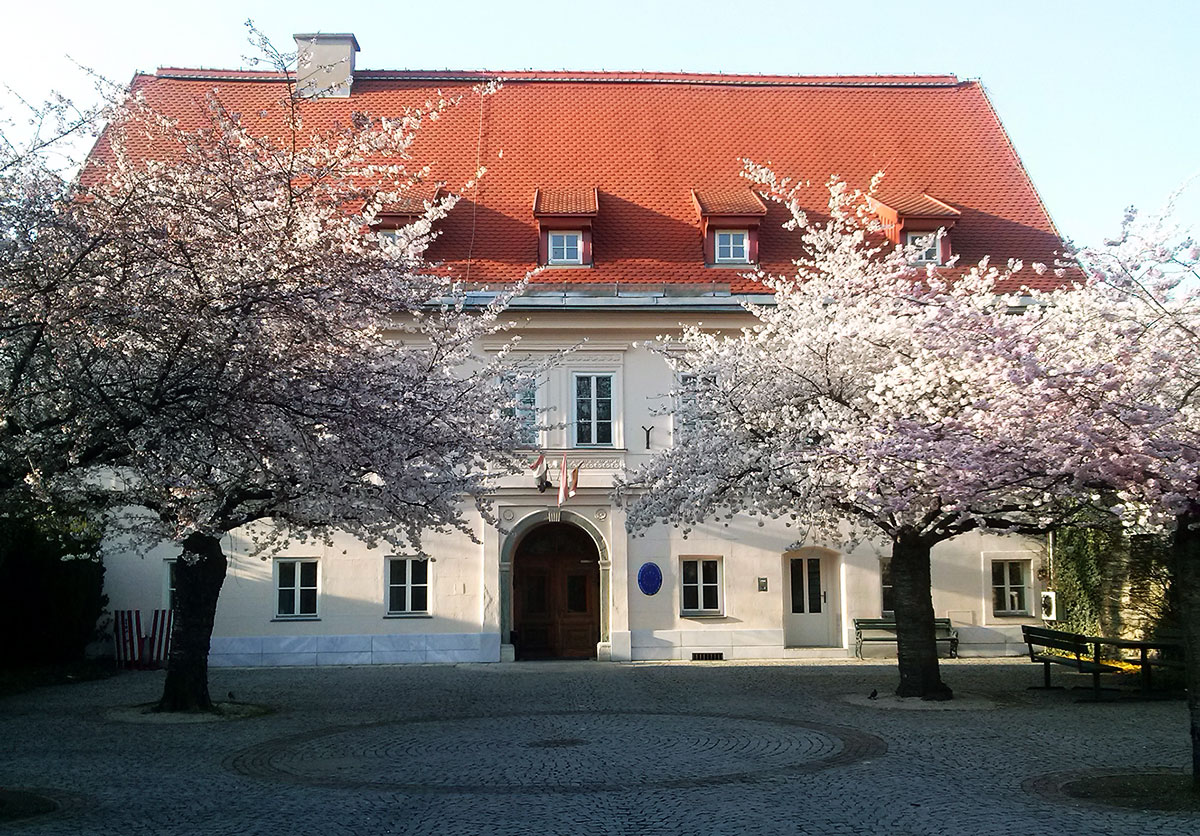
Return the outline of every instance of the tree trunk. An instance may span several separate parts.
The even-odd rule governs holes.
[[[926,700],[950,700],[953,692],[940,678],[931,589],[931,543],[912,532],[902,530],[893,535],[891,566],[898,640],[898,663],[900,679],[897,695],[903,697],[920,697]]]
[[[1172,543],[1173,581],[1180,609],[1180,619],[1183,630],[1185,650],[1187,698],[1189,712],[1192,759],[1193,791],[1200,794],[1200,529],[1192,527],[1200,524],[1200,507],[1194,507],[1187,512],[1178,516]]]
[[[210,535],[192,534],[183,541],[183,554],[176,565],[176,594],[171,649],[163,694],[156,711],[190,712],[213,711],[213,706],[208,689],[207,662],[218,597],[227,571],[227,561],[218,538]]]

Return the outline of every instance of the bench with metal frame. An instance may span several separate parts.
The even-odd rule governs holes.
[[[1098,699],[1101,689],[1100,674],[1120,672],[1120,668],[1102,661],[1099,654],[1099,645],[1093,638],[1075,633],[1028,625],[1022,625],[1023,640],[1027,643],[1031,660],[1044,666],[1044,684],[1040,686],[1029,686],[1033,689],[1052,689],[1050,666],[1054,664],[1073,668],[1079,672],[1091,675],[1094,694]],[[1047,649],[1061,653],[1046,653]]]
[[[862,648],[864,643],[879,642],[897,643],[898,639],[896,620],[892,618],[853,618],[855,633],[855,653],[858,658],[862,658]],[[959,640],[958,631],[952,626],[949,618],[934,618],[935,641],[948,643],[950,658],[957,658]]]

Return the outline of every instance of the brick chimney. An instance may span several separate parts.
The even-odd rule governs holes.
[[[303,98],[336,97],[349,97],[355,68],[355,55],[360,49],[353,33],[327,34],[294,34],[297,51],[297,95]]]

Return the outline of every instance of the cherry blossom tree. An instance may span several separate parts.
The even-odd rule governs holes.
[[[1183,621],[1194,787],[1200,793],[1200,401],[1200,249],[1190,234],[1173,220],[1175,195],[1162,212],[1143,217],[1130,209],[1119,236],[1101,246],[1081,249],[1076,256],[1087,275],[1076,285],[1042,299],[1045,324],[1036,359],[1049,380],[1070,382],[1057,387],[1049,399],[1062,414],[1062,435],[1075,437],[1075,451],[1066,461],[1080,485],[1103,493],[1113,511],[1135,530],[1166,529],[1172,533],[1172,578]]]
[[[295,57],[271,53],[279,71],[278,100],[253,117],[230,112],[214,89],[199,126],[179,126],[135,94],[112,104],[108,127],[61,212],[75,230],[65,260],[43,279],[36,258],[27,272],[39,281],[6,282],[2,293],[22,310],[21,327],[0,345],[6,375],[15,382],[4,405],[6,469],[44,494],[111,509],[110,526],[147,546],[167,540],[180,546],[174,633],[161,710],[208,710],[207,657],[215,610],[228,563],[222,537],[238,529],[263,549],[335,530],[419,550],[423,531],[451,527],[472,534],[463,512],[473,506],[490,519],[488,493],[495,478],[522,465],[511,454],[518,441],[508,351],[483,357],[474,352],[481,338],[502,331],[499,315],[514,287],[475,303],[445,271],[424,261],[424,252],[455,197],[424,199],[417,220],[383,237],[371,230],[382,211],[425,195],[425,170],[408,157],[413,137],[455,101],[395,114],[356,116],[352,123],[314,131],[303,120],[316,105],[296,98],[285,65]]]
[[[805,250],[794,276],[759,276],[776,295],[773,306],[749,306],[758,324],[734,335],[694,326],[658,346],[680,376],[679,423],[684,429],[672,447],[617,486],[634,528],[664,522],[687,526],[739,513],[782,518],[798,528],[799,539],[851,544],[862,537],[882,535],[890,543],[898,636],[899,695],[948,700],[953,694],[941,679],[937,659],[930,581],[930,550],[936,544],[977,529],[1036,532],[1069,520],[1075,505],[1055,502],[1054,491],[1072,477],[1040,468],[1039,427],[1046,414],[1031,391],[1042,384],[1039,367],[1024,363],[1037,339],[1036,317],[1012,316],[1013,300],[996,294],[997,285],[1012,286],[1016,264],[1002,271],[983,263],[951,278],[910,265],[915,253],[886,243],[863,195],[833,180],[827,218],[810,220],[799,207],[796,189],[764,169],[750,168],[750,173],[790,209]]]
[[[64,425],[79,418],[64,401],[61,373],[46,351],[45,333],[54,313],[48,307],[63,308],[68,300],[55,293],[78,266],[94,242],[69,209],[76,193],[71,178],[73,151],[79,143],[95,139],[101,109],[80,110],[62,97],[38,104],[28,102],[9,91],[0,104],[0,363],[0,502],[23,502],[28,499],[25,476],[35,464],[40,471],[58,472],[82,458],[100,457],[100,450],[78,449]]]

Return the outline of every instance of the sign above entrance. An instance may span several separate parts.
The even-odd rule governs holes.
[[[639,589],[646,595],[651,596],[655,594],[660,590],[663,578],[661,570],[655,563],[647,562],[640,567],[637,578]]]

